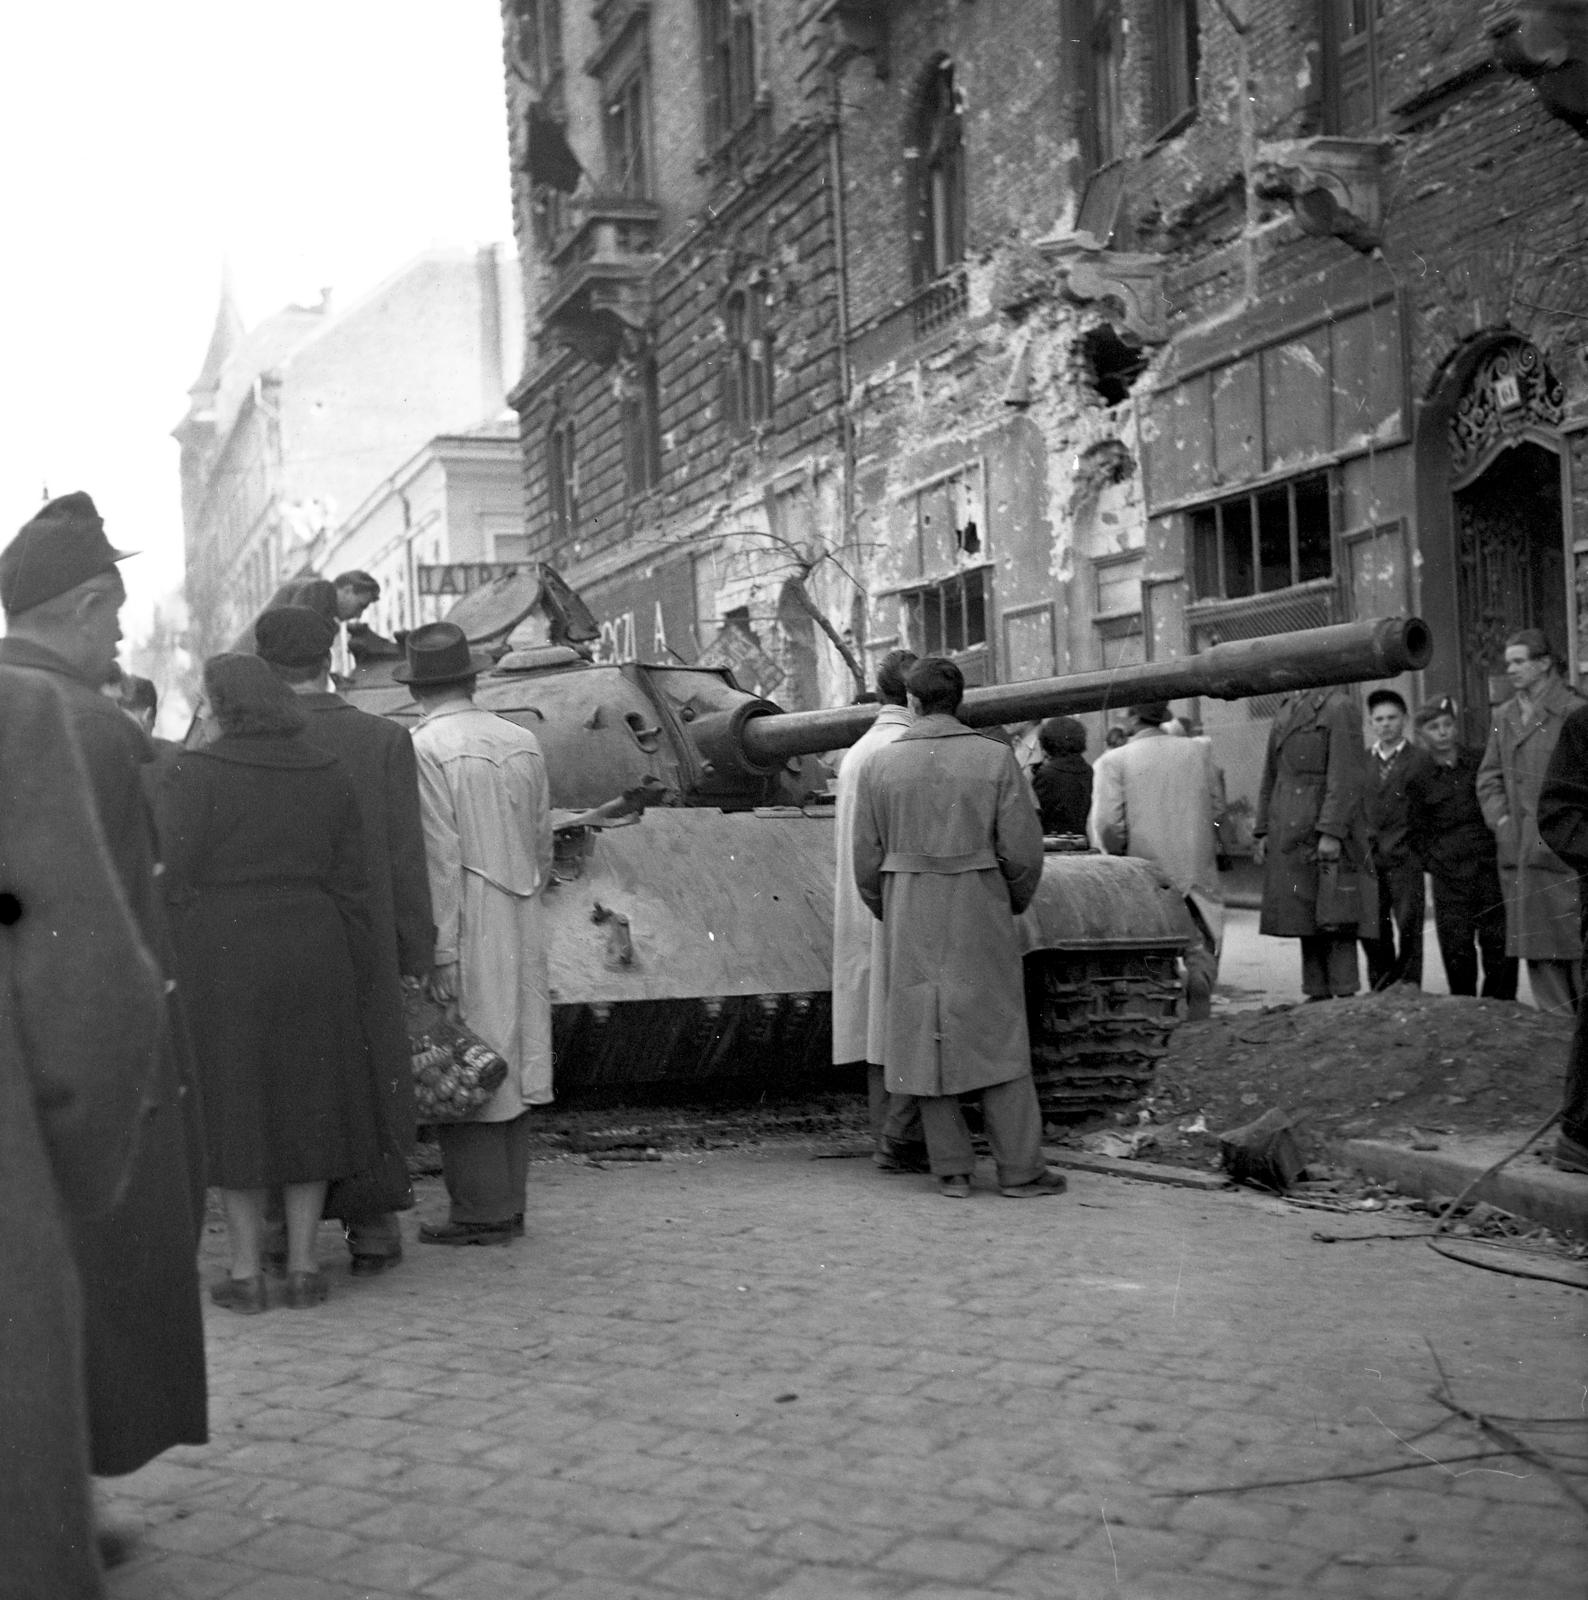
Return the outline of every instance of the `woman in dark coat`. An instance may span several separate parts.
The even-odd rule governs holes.
[[[334,757],[310,747],[300,736],[306,719],[290,689],[257,657],[223,654],[206,663],[204,682],[213,742],[174,761],[160,786],[160,814],[179,963],[200,1070],[210,1180],[222,1189],[231,1251],[230,1277],[210,1290],[215,1303],[238,1312],[262,1311],[267,1302],[259,1248],[267,1189],[285,1187],[288,1305],[313,1305],[326,1297],[313,1249],[328,1180],[373,1168],[378,1142],[359,1006],[375,972],[359,814],[352,782]]]

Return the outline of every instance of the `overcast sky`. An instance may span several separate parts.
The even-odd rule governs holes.
[[[75,6],[37,1],[8,8],[0,85],[0,208],[8,245],[0,264],[0,545],[48,494],[86,488],[100,508],[113,543],[144,553],[123,567],[131,595],[128,634],[135,634],[157,598],[181,584],[181,529],[174,427],[204,356],[226,263],[248,326],[289,302],[316,303],[327,285],[343,306],[430,244],[472,244],[512,237],[498,9],[495,0],[278,0],[252,7],[221,0],[80,0]]]

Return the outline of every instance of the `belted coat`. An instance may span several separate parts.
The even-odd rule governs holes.
[[[165,1009],[162,978],[138,934],[93,813],[88,782],[59,694],[45,675],[0,667],[0,887],[20,914],[0,920],[0,1215],[0,1516],[0,1596],[88,1600],[101,1594],[89,1482],[89,1436],[83,1373],[83,1304],[69,1228],[114,1209],[130,1169]]]
[[[861,898],[853,873],[855,799],[860,773],[877,751],[898,739],[915,720],[905,706],[883,705],[870,729],[844,754],[838,770],[835,815],[836,859],[832,975],[832,1059],[838,1066],[861,1061],[880,1063],[881,1033],[883,995],[876,955],[883,929]]]
[[[1253,833],[1267,839],[1259,929],[1265,936],[1310,937],[1322,931],[1354,933],[1355,928],[1320,929],[1315,916],[1319,885],[1316,837],[1320,832],[1342,842],[1342,865],[1365,874],[1370,868],[1370,838],[1365,805],[1367,778],[1359,715],[1349,697],[1335,689],[1306,690],[1289,697],[1271,726]]]
[[[1506,903],[1507,955],[1521,959],[1576,961],[1581,952],[1577,876],[1542,840],[1538,823],[1538,802],[1546,772],[1566,717],[1586,701],[1559,678],[1551,678],[1529,708],[1519,695],[1507,702],[1496,715],[1475,783],[1485,820],[1496,835],[1499,875]]]
[[[207,1442],[207,1388],[196,1257],[204,1200],[203,1134],[195,1076],[180,992],[169,994],[147,1081],[135,1155],[119,1202],[101,1216],[73,1218],[73,1244],[83,1281],[87,1386],[93,1472],[103,1475],[127,1474],[175,1444]],[[142,941],[164,973],[172,971],[172,954],[160,895],[154,826],[139,772],[154,755],[149,740],[115,704],[59,656],[27,638],[0,638],[0,662],[47,677],[62,694],[106,845]]]
[[[1021,948],[1015,919],[1037,892],[1044,857],[1041,827],[1029,790],[1010,749],[944,714],[925,717],[869,759],[857,785],[853,869],[860,896],[883,923],[879,954],[886,999],[880,1054],[890,1092],[923,1096],[950,1096],[1013,1080],[1031,1071]]]

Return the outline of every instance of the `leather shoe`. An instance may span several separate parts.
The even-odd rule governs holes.
[[[419,1233],[420,1242],[454,1246],[477,1245],[506,1245],[514,1235],[514,1223],[510,1222],[483,1224],[469,1224],[450,1222],[439,1224],[420,1224]]]
[[[263,1273],[246,1278],[228,1277],[210,1287],[209,1296],[212,1302],[223,1309],[246,1315],[262,1313],[268,1309],[266,1282]]]
[[[323,1273],[317,1270],[303,1272],[291,1272],[287,1273],[285,1301],[288,1307],[295,1309],[305,1309],[322,1303],[327,1299],[328,1287]]]
[[[350,1259],[350,1274],[355,1277],[371,1277],[380,1275],[396,1265],[403,1259],[401,1250],[385,1255],[363,1254],[353,1254]]]
[[[946,1198],[968,1198],[971,1191],[970,1178],[965,1175],[950,1175],[940,1177],[938,1181],[939,1193]]]

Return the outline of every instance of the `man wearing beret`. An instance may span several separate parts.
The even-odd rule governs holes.
[[[370,892],[369,905],[381,962],[380,980],[365,1009],[364,1023],[376,1076],[377,1105],[384,1146],[407,1152],[413,1145],[415,1129],[409,1045],[402,1012],[401,978],[426,978],[433,962],[434,933],[414,751],[409,731],[387,719],[358,710],[331,690],[331,653],[337,625],[315,609],[289,606],[263,613],[255,625],[256,653],[294,690],[309,721],[303,737],[312,745],[338,757],[353,779],[359,802]],[[341,1211],[354,1275],[377,1275],[401,1259],[403,1243],[395,1211],[351,1212]]]
[[[131,1472],[172,1445],[207,1441],[207,1407],[202,1325],[195,1255],[203,1213],[202,1133],[179,996],[170,992],[142,1113],[137,1152],[120,1202],[100,1218],[74,1220],[73,1243],[84,1290],[85,1360],[93,1471],[106,1476]],[[79,491],[46,504],[0,554],[0,600],[7,622],[0,662],[54,683],[65,702],[110,856],[145,944],[163,972],[170,971],[170,952],[157,885],[156,841],[139,769],[153,756],[148,739],[101,690],[115,663],[124,588],[117,564],[129,554],[112,548],[90,496]]]

